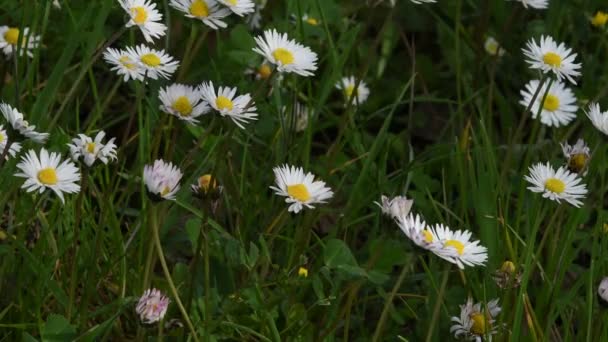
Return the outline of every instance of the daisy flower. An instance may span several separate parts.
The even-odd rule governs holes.
[[[244,73],[247,75],[254,75],[256,80],[265,80],[269,79],[272,74],[273,71],[271,66],[267,63],[263,62],[257,67],[250,67],[246,69]]]
[[[481,242],[479,240],[471,241],[472,232],[459,230],[453,231],[448,227],[441,224],[436,224],[433,228],[438,240],[442,242],[442,248],[432,250],[434,253],[445,260],[455,264],[462,270],[467,266],[484,266],[487,260],[487,248],[478,244]]]
[[[118,0],[122,8],[126,11],[130,18],[130,20],[126,23],[126,27],[138,26],[147,42],[152,43],[154,39],[164,36],[167,27],[161,23],[162,19],[162,15],[156,8],[156,4],[148,0]]]
[[[600,283],[598,287],[598,294],[604,301],[608,302],[608,277],[604,277]]]
[[[72,139],[72,143],[68,145],[72,159],[75,161],[82,157],[85,164],[89,167],[93,165],[96,160],[100,160],[103,164],[107,164],[111,160],[117,160],[116,149],[117,146],[114,143],[115,138],[112,138],[106,143],[101,142],[105,136],[105,131],[99,131],[94,139],[84,134],[79,134],[77,138]]]
[[[140,317],[141,321],[146,324],[154,323],[162,320],[165,315],[170,302],[169,298],[164,295],[156,288],[146,290],[140,298],[136,307],[136,312]]]
[[[219,87],[217,93],[212,82],[206,82],[201,85],[202,98],[209,103],[209,105],[223,116],[228,116],[240,128],[244,129],[243,123],[245,124],[252,120],[257,120],[256,108],[249,94],[236,96],[237,88]]]
[[[213,29],[226,28],[227,24],[221,20],[230,15],[231,11],[225,8],[220,8],[216,0],[171,0],[169,5],[178,10],[184,13],[186,17],[200,20],[206,25]]]
[[[566,77],[571,83],[576,84],[574,78],[580,75],[581,64],[574,63],[577,54],[573,53],[571,49],[566,47],[564,43],[557,44],[551,36],[542,36],[538,45],[533,38],[527,42],[527,47],[523,49],[524,55],[528,58],[527,62],[532,69],[539,69],[544,73],[553,72],[560,81]]]
[[[602,11],[598,11],[593,17],[591,20],[591,24],[596,27],[604,27],[608,21],[608,13],[606,13]]]
[[[365,102],[368,97],[370,92],[368,87],[364,81],[360,81],[356,88],[356,80],[354,76],[349,77],[344,77],[336,84],[336,88],[341,90],[345,98],[345,100],[348,104],[352,96],[354,105],[359,105]]]
[[[590,148],[588,147],[583,139],[578,139],[575,145],[571,146],[566,142],[562,143],[561,145],[563,153],[567,160],[568,169],[573,172],[580,174],[585,171],[589,162],[590,158]]]
[[[29,124],[24,118],[23,114],[16,109],[5,103],[0,103],[0,110],[5,118],[10,124],[13,130],[18,131],[22,135],[32,140],[37,143],[41,144],[45,143],[49,136],[49,133],[40,133],[35,130],[36,126]]]
[[[186,122],[192,124],[198,123],[197,117],[198,117],[208,112],[210,108],[208,104],[202,100],[202,94],[200,89],[191,86],[180,84],[174,84],[164,88],[159,91],[159,98],[163,104],[160,107],[161,110],[169,114],[173,115]]]
[[[313,204],[320,203],[324,203],[334,195],[331,189],[325,186],[325,182],[321,181],[315,181],[312,173],[305,173],[301,167],[285,165],[272,168],[275,175],[275,186],[270,187],[277,195],[286,197],[285,202],[291,204],[288,209],[289,212],[299,213],[305,207],[314,208]]]
[[[217,183],[215,178],[210,174],[205,174],[203,175],[197,179],[197,183],[191,185],[191,190],[196,194],[206,194],[211,190],[213,190],[217,188]]]
[[[264,37],[259,36],[254,38],[258,46],[252,50],[265,57],[264,58],[276,66],[279,72],[295,73],[304,76],[312,76],[317,67],[317,54],[312,51],[308,48],[292,40],[289,40],[287,34],[279,34],[275,29],[264,31]]]
[[[460,317],[452,317],[451,321],[455,323],[450,329],[450,332],[455,334],[456,339],[462,336],[472,341],[480,342],[486,337],[497,333],[496,318],[501,311],[501,308],[498,304],[499,299],[495,299],[488,302],[487,305],[480,303],[473,304],[472,298],[468,298],[466,304],[460,306]]]
[[[61,162],[61,156],[57,152],[50,153],[42,147],[39,158],[34,150],[29,150],[16,167],[22,171],[14,175],[26,179],[22,187],[27,192],[37,191],[41,193],[48,188],[57,194],[63,204],[64,198],[63,193],[78,193],[80,190],[80,185],[76,183],[79,182],[81,177],[79,170],[72,161],[68,160]]]
[[[542,196],[558,202],[563,200],[576,207],[580,207],[583,203],[578,199],[583,199],[587,193],[586,185],[581,183],[581,179],[577,174],[569,172],[565,167],[561,167],[556,171],[548,164],[537,163],[529,168],[530,176],[525,176],[525,180],[532,184],[528,189],[537,193],[542,193]]]
[[[431,227],[418,215],[408,214],[410,215],[404,215],[394,216],[395,221],[404,234],[419,247],[435,252],[437,250],[442,248],[442,244],[433,227]]]
[[[170,200],[175,200],[175,196],[180,187],[179,183],[182,177],[182,173],[177,166],[175,166],[170,162],[166,162],[160,159],[155,161],[153,165],[145,165],[143,173],[143,180],[146,186],[151,199],[155,201],[160,201],[161,199]]]
[[[145,73],[144,76],[153,79],[163,78],[167,79],[175,72],[179,65],[178,61],[173,60],[173,58],[164,51],[152,49],[144,45],[139,45],[134,50],[131,48],[127,48],[127,53],[130,55],[135,56],[136,59],[144,69]]]
[[[255,5],[252,0],[217,0],[222,4],[239,16],[243,16],[247,14],[255,11]]]
[[[608,112],[602,112],[598,103],[590,103],[588,111],[585,112],[587,116],[591,121],[592,123],[598,130],[608,136]]]
[[[540,121],[545,125],[558,127],[567,125],[576,118],[576,114],[578,107],[576,104],[577,99],[571,89],[565,86],[562,82],[554,81],[551,85],[547,93],[548,84],[544,84],[534,100],[534,104],[530,108],[533,117],[535,120],[540,108]],[[527,108],[530,104],[540,84],[540,80],[531,80],[521,92],[522,99],[519,104]],[[543,102],[543,97],[546,93],[546,96]]]
[[[29,28],[23,28],[23,35],[18,28],[6,26],[0,26],[0,48],[5,55],[9,57],[18,50],[19,50],[21,55],[25,54],[29,57],[33,57],[32,50],[38,47],[40,39],[39,35],[30,34]],[[22,45],[18,48],[17,43]]]
[[[319,26],[321,23],[322,22],[318,19],[307,14],[303,14],[301,18],[302,22],[312,26]],[[297,20],[297,17],[296,18]]]
[[[504,55],[505,51],[494,37],[488,36],[485,41],[484,46],[485,51],[490,55],[493,56],[499,56],[499,57]]]
[[[124,83],[130,79],[142,81],[144,78],[144,74],[145,70],[138,61],[136,56],[126,51],[110,48],[108,48],[103,54],[104,59],[111,65],[111,70],[116,72],[119,76],[123,76]]]
[[[3,125],[0,125],[0,154],[1,156],[4,152],[5,148],[8,141],[8,136],[6,130],[4,130]],[[21,149],[21,144],[20,144],[16,142],[12,142],[5,157],[6,160],[10,157],[8,156],[14,157]]]
[[[383,214],[393,217],[393,218],[404,217],[408,215],[410,211],[414,201],[408,199],[404,196],[397,196],[392,198],[382,195],[381,198],[381,202],[373,202],[381,208]]]

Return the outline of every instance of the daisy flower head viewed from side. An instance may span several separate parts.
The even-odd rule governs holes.
[[[36,131],[36,126],[30,124],[24,119],[24,115],[16,109],[9,105],[5,103],[0,103],[0,111],[11,126],[13,130],[18,132],[25,137],[30,139],[35,142],[40,144],[44,144],[47,140],[50,135],[47,133],[41,133]]]
[[[72,159],[77,162],[81,157],[86,166],[91,167],[97,159],[104,164],[117,159],[116,150],[116,146],[114,143],[115,138],[111,138],[107,143],[102,143],[105,136],[105,131],[99,131],[94,139],[84,134],[79,134],[77,138],[72,139],[72,143],[68,145]]]
[[[576,113],[578,109],[576,102],[577,100],[572,90],[564,85],[562,82],[556,81],[552,82],[550,87],[545,83],[541,88],[539,92],[540,80],[531,80],[521,92],[522,99],[519,104],[527,108],[534,98],[534,103],[530,106],[530,110],[534,119],[536,119],[540,109],[540,120],[542,124],[552,127],[558,127],[567,125],[576,118]],[[539,91],[535,99],[533,96]],[[546,97],[543,100],[545,93]]]
[[[583,139],[578,139],[575,145],[572,146],[565,142],[561,144],[562,150],[564,155],[567,160],[568,169],[573,172],[584,175],[591,157],[590,152],[590,148],[588,147]]]
[[[443,247],[434,229],[431,227],[418,215],[408,214],[410,215],[402,215],[394,217],[395,221],[404,234],[419,247],[436,252],[434,251]]]
[[[606,135],[608,135],[608,111],[602,112],[598,103],[591,103],[587,111],[585,111],[586,115],[591,121],[594,126],[601,132]]]
[[[580,75],[581,64],[575,63],[576,54],[563,43],[558,44],[551,36],[541,36],[538,44],[534,39],[530,39],[523,50],[525,56],[528,58],[527,63],[530,64],[530,68],[540,70],[544,73],[552,72],[560,81],[565,78],[571,83],[576,84],[574,78]]]
[[[138,45],[135,49],[127,48],[127,53],[134,56],[144,70],[144,76],[155,80],[161,78],[168,79],[177,69],[179,65],[179,62],[175,60],[163,50],[158,50],[152,49],[144,45]]]
[[[580,207],[582,203],[579,199],[584,199],[587,192],[585,184],[582,184],[582,179],[576,174],[569,171],[564,167],[560,167],[557,171],[548,163],[544,164],[538,163],[529,168],[530,174],[523,178],[533,185],[527,188],[536,193],[542,193],[543,198],[548,198],[559,203],[563,200],[576,207]]]
[[[209,105],[223,116],[228,116],[239,128],[244,129],[243,125],[253,120],[257,120],[257,116],[255,104],[249,94],[236,96],[237,88],[223,87],[219,87],[216,94],[214,86],[212,82],[205,82],[200,87],[204,101],[210,104]]]
[[[243,16],[247,14],[255,12],[255,3],[251,0],[217,0],[222,4],[228,8],[231,11],[239,16]]]
[[[138,61],[137,56],[129,52],[117,49],[109,48],[104,51],[103,56],[107,63],[111,65],[111,70],[116,72],[119,76],[123,76],[123,81],[126,82],[130,79],[142,81],[144,78],[144,74],[145,70]]]
[[[344,77],[336,84],[336,88],[340,89],[344,96],[346,104],[348,104],[352,96],[354,105],[359,105],[365,102],[369,96],[370,92],[369,88],[365,82],[361,80],[357,86],[357,81],[353,75],[349,77]]]
[[[143,173],[143,180],[147,188],[150,198],[155,202],[163,200],[175,200],[175,196],[180,187],[179,183],[183,175],[179,168],[171,163],[160,159],[155,161],[153,165],[145,165]]]
[[[315,181],[313,173],[305,173],[301,167],[284,165],[273,168],[276,186],[270,187],[277,195],[286,197],[285,202],[290,204],[288,211],[296,214],[302,210],[304,206],[313,209],[315,204],[320,203],[324,203],[334,195],[329,187],[326,187],[326,183],[322,181]]]
[[[162,320],[165,315],[170,302],[169,298],[167,297],[158,290],[154,288],[146,290],[140,298],[136,307],[136,312],[144,324],[151,324]]]
[[[499,43],[494,37],[490,36],[488,36],[485,41],[484,44],[484,48],[487,53],[492,56],[496,56],[500,57],[504,55],[505,51]]]
[[[390,216],[394,218],[408,215],[413,205],[413,200],[408,199],[404,196],[397,196],[392,198],[382,195],[381,198],[381,202],[373,202],[381,208],[383,214]]]
[[[9,140],[7,132],[4,128],[3,125],[0,125],[0,155],[2,155],[3,154],[7,144]],[[16,154],[20,152],[22,145],[16,142],[12,142],[9,148],[8,149],[5,159],[8,159],[10,155],[10,157],[15,157]]]
[[[40,36],[32,34],[27,26],[22,33],[18,27],[0,26],[0,49],[8,58],[18,51],[21,55],[25,54],[29,57],[34,57],[31,51],[39,46]]]
[[[159,98],[162,103],[160,109],[166,113],[175,116],[181,120],[185,121],[190,124],[198,123],[198,117],[209,112],[210,108],[208,104],[202,100],[202,94],[199,88],[181,84],[174,84],[161,89],[159,90]]]
[[[480,245],[480,240],[471,241],[472,232],[459,230],[453,231],[448,227],[441,224],[436,224],[433,228],[438,240],[441,241],[442,247],[438,249],[433,249],[434,253],[445,260],[457,265],[461,270],[468,266],[485,266],[488,257],[487,252],[487,248]]]
[[[153,44],[154,39],[164,36],[167,27],[161,23],[162,19],[162,15],[156,8],[156,4],[149,0],[118,0],[122,8],[126,11],[129,16],[129,21],[126,23],[126,27],[138,26],[141,31],[146,41]]]
[[[80,172],[73,162],[67,159],[62,162],[60,154],[55,152],[49,153],[46,149],[42,148],[39,157],[34,150],[29,150],[16,167],[22,171],[14,175],[26,179],[22,187],[27,192],[37,191],[41,194],[45,189],[50,189],[57,194],[63,204],[64,198],[63,193],[78,193],[80,190],[79,182],[81,178]]]
[[[275,29],[264,31],[264,36],[255,37],[257,47],[252,50],[261,55],[272,64],[276,65],[277,70],[282,73],[295,73],[302,76],[312,76],[317,69],[317,54],[308,47],[302,45],[288,38],[287,34],[279,34]]]
[[[481,342],[486,337],[497,333],[498,327],[496,323],[496,317],[501,313],[501,308],[498,304],[499,299],[495,299],[488,302],[487,305],[483,303],[474,303],[472,298],[468,298],[466,304],[460,306],[460,316],[452,317],[451,321],[455,324],[450,328],[450,332],[454,333],[456,338],[463,337],[472,341]]]
[[[184,13],[186,17],[200,20],[209,27],[213,29],[225,28],[227,25],[222,19],[230,15],[231,11],[226,8],[221,8],[216,0],[172,0],[169,4],[172,7]]]

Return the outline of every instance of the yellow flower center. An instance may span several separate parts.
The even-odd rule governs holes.
[[[298,275],[301,277],[305,277],[304,278],[308,277],[308,270],[304,267],[299,267],[298,271]]]
[[[272,70],[268,64],[262,64],[258,69],[258,76],[262,79],[268,79],[270,76],[272,72]]]
[[[219,110],[232,110],[233,108],[233,102],[228,98],[224,96],[218,96],[216,99],[216,106],[217,106]]]
[[[216,183],[215,179],[213,179],[213,183],[211,183],[212,178],[212,174],[206,174],[200,177],[199,176],[198,183],[199,187],[203,189],[206,192],[208,192],[210,187],[214,188],[216,187]]]
[[[236,6],[237,4],[238,0],[229,0],[227,1],[231,4],[229,5]]]
[[[555,111],[559,108],[560,104],[559,98],[558,97],[551,94],[548,94],[545,99],[543,105],[543,109],[551,112]]]
[[[19,33],[20,33],[18,28],[9,28],[4,34],[4,38],[8,43],[12,45],[16,45],[19,39]]]
[[[514,263],[510,261],[506,260],[501,266],[500,271],[504,273],[511,274],[512,274],[515,272],[516,268]]]
[[[122,65],[126,68],[131,70],[135,69],[136,66],[131,59],[127,56],[121,56],[119,60]]]
[[[199,18],[208,17],[209,15],[209,9],[205,1],[201,0],[196,0],[192,2],[192,3],[189,10],[191,15],[192,15]]]
[[[4,135],[1,133],[0,134],[0,143],[2,143],[5,139]]]
[[[89,142],[91,143],[87,143],[86,148],[87,152],[91,154],[93,154],[95,152],[95,148],[96,146],[94,142]]]
[[[304,184],[297,184],[293,185],[289,185],[287,188],[287,191],[289,195],[290,196],[301,202],[305,202],[309,200],[311,196],[308,190]]]
[[[43,184],[46,185],[53,185],[57,184],[58,180],[57,178],[57,174],[54,168],[47,168],[40,170],[37,175],[38,180]]]
[[[470,315],[470,319],[472,320],[473,324],[471,328],[471,332],[478,335],[484,335],[486,332],[486,317],[481,313],[474,313]]]
[[[353,96],[353,93],[356,97],[358,94],[358,93],[354,86],[355,85],[349,85],[344,88],[344,92],[345,96],[349,99]]]
[[[449,246],[455,248],[459,255],[462,255],[464,252],[464,248],[465,246],[460,241],[456,240],[447,240],[444,245],[445,247]]]
[[[492,55],[496,55],[498,51],[498,47],[499,47],[497,43],[493,42],[489,42],[486,46],[486,49],[488,53]]]
[[[295,58],[293,54],[289,51],[285,49],[281,48],[278,48],[274,50],[272,54],[275,59],[283,65],[288,65],[293,63]]]
[[[543,59],[544,63],[545,63],[553,67],[560,67],[561,65],[562,59],[558,54],[551,52],[547,52],[549,53],[544,54]]]
[[[585,167],[587,163],[588,159],[587,155],[583,153],[577,153],[579,154],[575,154],[570,157],[569,165],[571,169],[575,170],[578,172],[582,171]]]
[[[433,236],[431,232],[427,230],[423,230],[422,233],[424,237],[425,242],[430,243],[434,242],[433,241]]]
[[[133,7],[130,9],[131,11],[133,21],[138,25],[141,25],[145,23],[148,17],[148,14],[145,8],[140,6],[136,6],[138,7]]]
[[[179,96],[175,101],[172,106],[172,108],[176,111],[182,116],[189,116],[192,112],[193,108],[189,100],[186,96]]]
[[[550,178],[545,182],[545,186],[546,190],[559,194],[563,193],[565,191],[566,185],[562,180],[555,178]]]
[[[603,11],[598,11],[593,17],[591,22],[593,26],[600,27],[605,26],[608,21],[608,13],[602,12]]]
[[[141,56],[141,61],[145,64],[152,67],[156,67],[160,65],[161,64],[161,60],[160,59],[157,55],[152,53],[148,53]]]
[[[311,25],[315,26],[319,25],[319,23],[317,19],[310,17],[306,19],[306,23],[310,24]]]
[[[168,186],[165,186],[160,193],[161,196],[164,196],[168,194],[171,190]]]

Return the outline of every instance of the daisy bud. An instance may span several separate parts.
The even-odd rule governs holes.
[[[145,324],[150,324],[162,320],[166,313],[170,300],[157,289],[154,288],[146,290],[140,298],[136,307],[136,312],[140,317],[141,321]]]

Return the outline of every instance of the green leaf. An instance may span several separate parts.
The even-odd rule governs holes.
[[[73,340],[76,336],[76,332],[75,328],[71,325],[67,319],[61,315],[51,314],[48,318],[41,332],[42,341],[48,342],[55,341],[60,342],[65,341],[69,341]]]
[[[357,262],[355,258],[351,252],[349,248],[342,240],[336,239],[331,239],[325,244],[324,255],[324,259],[325,265],[331,268],[335,268],[341,266],[358,266]]]

